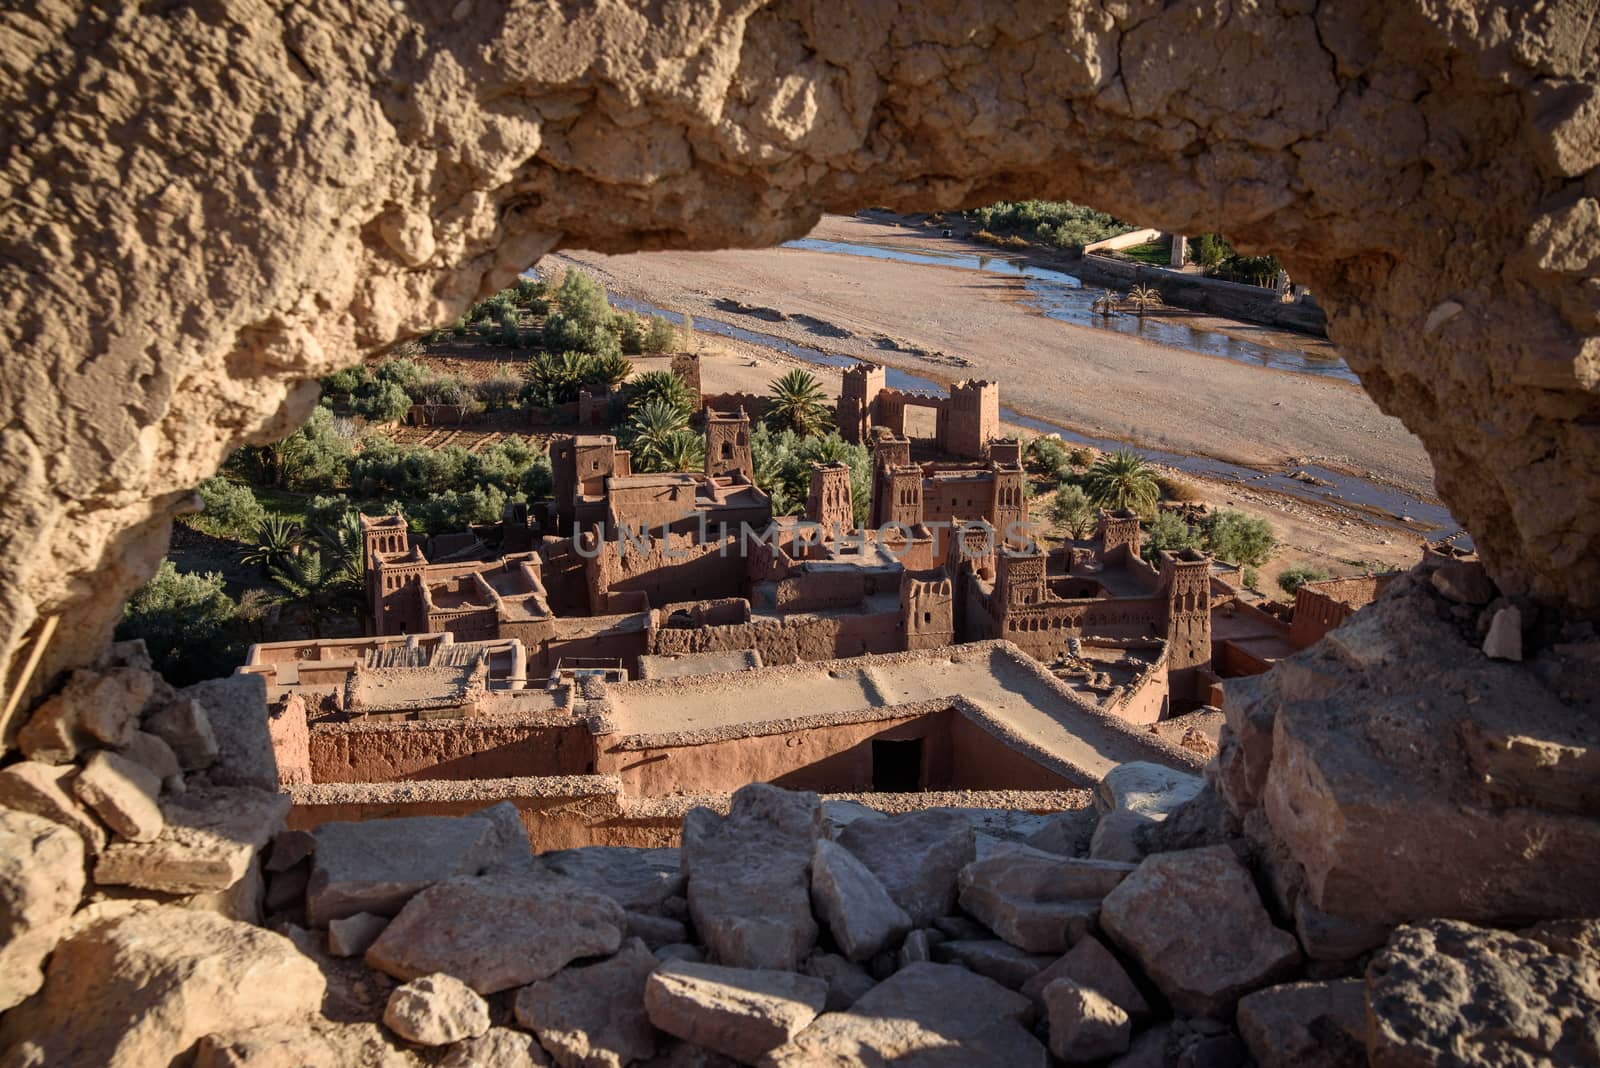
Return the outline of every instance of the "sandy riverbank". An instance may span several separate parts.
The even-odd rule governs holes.
[[[1316,462],[1423,495],[1432,495],[1431,466],[1420,442],[1354,385],[1320,377],[1259,368],[1046,318],[1020,303],[1027,295],[1021,281],[976,272],[781,248],[693,253],[645,253],[619,257],[577,251],[560,257],[591,271],[614,291],[695,315],[716,318],[806,345],[882,362],[943,382],[975,376],[1000,381],[1004,405],[1087,434],[1256,466]],[[972,251],[971,244],[855,217],[827,217],[812,235],[829,240],[916,243]],[[729,301],[784,313],[781,322],[729,312]],[[920,356],[906,348],[946,354],[962,363]],[[885,336],[901,346],[898,350],[880,345]]]

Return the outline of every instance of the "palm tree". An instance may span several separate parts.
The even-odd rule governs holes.
[[[320,551],[307,551],[292,556],[281,565],[270,570],[271,578],[305,611],[313,638],[320,638],[323,618],[336,599],[339,585],[335,570],[325,566]]]
[[[593,357],[585,353],[574,351],[565,351],[558,354],[542,353],[529,363],[524,371],[524,401],[539,406],[552,406],[576,400],[593,362]]]
[[[1152,286],[1136,286],[1129,292],[1128,299],[1133,305],[1138,315],[1142,318],[1148,310],[1162,306],[1163,302],[1159,292]]]
[[[772,382],[769,389],[774,402],[767,418],[776,426],[791,428],[804,437],[824,428],[830,420],[822,387],[815,377],[803,369],[795,368]]]
[[[241,562],[249,565],[262,567],[270,572],[274,567],[281,566],[295,555],[303,541],[303,533],[299,527],[284,515],[269,515],[257,528],[254,545],[241,554]]]
[[[629,382],[630,408],[635,409],[653,399],[662,400],[681,410],[686,418],[694,410],[694,402],[688,386],[679,376],[670,371],[650,371],[637,376]]]
[[[358,588],[364,583],[364,546],[359,514],[354,508],[344,512],[334,523],[314,528],[316,539],[325,553],[335,581],[348,586]]]
[[[1110,509],[1131,509],[1142,514],[1152,513],[1159,496],[1159,488],[1153,471],[1141,456],[1129,449],[1120,449],[1101,456],[1090,469],[1085,479],[1085,485],[1090,498],[1097,506]]]
[[[704,439],[698,434],[685,429],[673,432],[660,446],[656,455],[659,470],[678,472],[700,471],[704,465]]]
[[[662,397],[652,397],[635,408],[628,426],[630,447],[636,457],[647,464],[659,460],[663,446],[676,434],[686,429],[688,424],[687,412]]]
[[[603,385],[609,393],[613,391],[633,373],[633,363],[620,354],[605,354],[591,359],[585,381],[586,385]]]

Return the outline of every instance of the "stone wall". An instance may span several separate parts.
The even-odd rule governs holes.
[[[369,723],[358,722],[312,726],[309,741],[311,783],[375,783],[408,780],[462,780],[586,774],[594,765],[594,745],[587,727],[566,717],[496,717]]]

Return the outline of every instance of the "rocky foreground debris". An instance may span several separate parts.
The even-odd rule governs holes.
[[[1260,694],[1240,700],[1210,779],[1145,765],[1120,765],[1085,810],[1033,822],[1024,841],[1001,841],[956,809],[887,816],[758,783],[736,792],[725,815],[701,808],[686,814],[681,849],[582,848],[533,855],[517,809],[506,804],[463,816],[387,819],[287,831],[288,797],[260,786],[260,763],[232,736],[218,745],[207,710],[243,691],[215,684],[183,697],[139,673],[136,648],[102,680],[82,671],[44,712],[33,756],[0,771],[0,1068],[69,1064],[273,1068],[285,1065],[607,1066],[1030,1065],[1093,1063],[1127,1068],[1565,1065],[1600,1064],[1600,918],[1524,914],[1495,925],[1440,919],[1387,920],[1372,902],[1344,909],[1349,880],[1305,886],[1252,806],[1310,796],[1263,763],[1286,752],[1338,668],[1307,657],[1279,672],[1277,732]],[[1367,672],[1379,648],[1375,636],[1347,627],[1334,653]],[[1595,900],[1593,886],[1543,891],[1517,883],[1511,901]],[[1514,757],[1490,751],[1486,759],[1539,785]],[[1394,902],[1408,889],[1368,879]],[[1284,824],[1305,834],[1307,812]]]

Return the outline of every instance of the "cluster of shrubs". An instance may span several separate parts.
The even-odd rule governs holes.
[[[1273,285],[1281,268],[1280,262],[1273,256],[1245,256],[1238,254],[1220,234],[1203,234],[1189,240],[1187,254],[1188,261],[1203,268],[1207,276],[1265,287]]]
[[[1106,213],[1068,202],[1029,200],[1018,202],[1002,202],[968,212],[968,217],[993,236],[1019,238],[1021,244],[1034,243],[1061,248],[1080,248],[1084,245],[1130,231],[1133,227]]]
[[[386,359],[373,370],[362,364],[344,369],[326,378],[323,383],[325,396],[346,398],[352,412],[372,422],[391,423],[403,420],[413,404],[462,406],[479,411],[485,405],[476,387],[459,376],[447,375],[432,371],[408,357]]]

